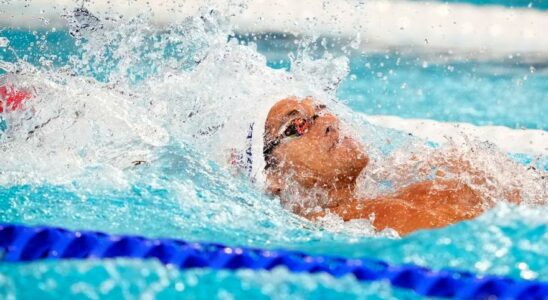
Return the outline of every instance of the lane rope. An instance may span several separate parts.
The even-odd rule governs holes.
[[[378,260],[365,258],[353,259],[333,256],[311,255],[298,251],[284,250],[268,250],[245,247],[232,247],[215,243],[201,243],[172,239],[152,239],[139,236],[121,235],[111,235],[101,232],[77,231],[45,226],[29,226],[10,224],[0,224],[0,262],[27,262],[45,259],[98,259],[119,258],[156,259],[163,264],[176,266],[181,269],[206,268],[217,270],[236,270],[240,269],[263,270],[270,270],[277,267],[286,267],[290,272],[301,273],[319,273],[324,272],[336,277],[352,275],[359,281],[371,281],[384,280],[396,287],[412,290],[422,296],[468,299],[495,297],[497,299],[546,299],[548,295],[548,282],[523,280],[491,275],[478,276],[472,273],[446,269],[437,271],[414,265],[394,265]]]

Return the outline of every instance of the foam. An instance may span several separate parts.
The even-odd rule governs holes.
[[[536,155],[548,156],[548,133],[542,130],[524,129],[514,129],[502,126],[476,126],[468,123],[450,122],[443,122],[427,119],[407,119],[395,116],[379,115],[369,115],[366,120],[376,125],[406,132],[427,140],[438,143],[444,143],[450,139],[459,144],[465,143],[464,138],[471,137],[491,142],[504,151],[512,153],[522,153]]]

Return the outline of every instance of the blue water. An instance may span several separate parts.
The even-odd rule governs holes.
[[[448,267],[472,271],[482,274],[498,274],[516,278],[533,278],[548,280],[548,228],[546,206],[536,207],[502,205],[475,220],[432,231],[421,231],[401,239],[355,235],[350,232],[333,232],[295,216],[283,209],[280,204],[252,186],[247,179],[238,177],[223,169],[188,141],[171,141],[170,145],[159,149],[155,163],[128,171],[131,185],[117,188],[91,187],[78,181],[63,185],[43,183],[0,186],[0,222],[48,225],[154,237],[169,237],[275,249],[284,248],[349,257],[374,257],[394,263],[413,263],[437,269]],[[338,97],[355,111],[408,117],[532,128],[546,130],[548,76],[542,64],[531,65],[518,60],[486,61],[436,62],[433,58],[387,53],[350,56],[350,73],[337,91]],[[295,298],[412,299],[416,295],[389,286],[385,283],[359,283],[351,277],[335,279],[325,275],[291,274],[284,269],[277,269],[272,272],[215,272],[207,270],[181,271],[165,267],[153,261],[108,260],[104,261],[39,262],[24,264],[0,264],[0,299],[8,297],[54,299],[71,295],[88,299],[154,297],[167,299],[171,297],[206,298],[211,295],[224,299],[240,298],[279,299]],[[31,32],[5,29],[0,34],[8,38],[13,51],[0,47],[0,61],[14,62],[18,57],[40,68],[55,70],[82,56],[81,49],[66,32]],[[296,51],[291,40],[259,41],[257,50],[267,56],[269,66],[280,69],[291,68],[287,53]],[[107,83],[117,63],[94,61],[87,68],[69,68],[77,75],[82,74]],[[138,67],[130,70],[131,82],[137,85],[155,72],[153,60],[142,59]],[[515,159],[527,164],[532,158],[515,154]],[[162,52],[163,58],[184,55],[169,51]],[[179,67],[184,70],[193,66],[181,63]],[[44,58],[52,62],[44,65]]]
[[[546,117],[548,110],[548,73],[543,71],[544,66],[511,61],[505,62],[453,62],[440,64],[424,59],[391,55],[376,55],[354,58],[351,63],[352,71],[355,76],[345,81],[338,93],[339,97],[346,100],[349,106],[357,110],[372,114],[394,115],[412,118],[424,118],[445,121],[465,122],[480,125],[501,125],[513,128],[527,128],[548,130],[548,121]]]
[[[438,269],[449,267],[514,277],[548,279],[547,263],[548,237],[544,209],[502,206],[474,221],[462,223],[438,230],[419,232],[402,239],[360,237],[338,233],[331,233],[287,213],[274,201],[254,190],[246,181],[234,179],[203,159],[189,146],[180,148],[174,147],[156,165],[136,171],[145,174],[164,174],[169,180],[156,187],[149,186],[146,179],[127,190],[109,191],[86,191],[77,186],[16,186],[0,188],[0,222],[62,226],[67,228],[100,230],[112,233],[137,234],[149,237],[170,237],[276,249],[294,249],[319,254],[333,254],[349,257],[374,257],[395,263],[414,263]],[[313,275],[291,274],[282,268],[271,272],[214,272],[206,270],[179,271],[175,269],[168,269],[153,261],[135,261],[114,260],[102,262],[41,262],[0,265],[0,295],[16,294],[23,298],[43,297],[52,299],[66,294],[67,289],[74,295],[90,297],[134,297],[149,293],[161,298],[176,294],[199,298],[208,293],[214,293],[221,297],[223,292],[236,297],[282,298],[290,296],[307,297],[321,295],[362,299],[415,298],[410,292],[391,288],[384,283],[359,283],[350,277],[335,279],[325,275]],[[181,195],[169,186],[182,182],[191,183],[193,190]]]

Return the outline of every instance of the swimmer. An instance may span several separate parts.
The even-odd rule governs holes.
[[[338,117],[328,111],[326,107],[309,98],[302,100],[295,98],[287,98],[276,103],[269,112],[265,122],[264,147],[265,170],[267,191],[280,198],[282,204],[293,203],[292,211],[311,220],[319,219],[329,213],[340,216],[344,221],[355,219],[369,219],[376,230],[393,229],[403,236],[420,229],[438,228],[477,217],[488,208],[480,193],[465,183],[455,179],[437,179],[415,183],[386,196],[359,199],[355,197],[356,180],[369,163],[369,157],[359,142],[350,137],[341,135]],[[519,194],[514,193],[512,199],[516,202],[520,201]],[[296,204],[294,198],[305,199]]]
[[[391,194],[379,197],[359,198],[355,196],[356,181],[361,172],[367,172],[366,168],[369,162],[369,157],[359,142],[350,137],[341,135],[338,118],[325,107],[309,98],[301,100],[294,98],[287,98],[276,103],[269,112],[265,124],[263,151],[267,190],[281,200],[283,204],[293,204],[292,211],[313,221],[330,213],[340,216],[345,222],[354,219],[369,219],[376,230],[393,229],[401,235],[405,235],[420,229],[438,228],[477,217],[493,204],[486,202],[482,194],[463,182],[455,179],[439,179],[419,182],[407,186]],[[32,93],[8,84],[0,84],[0,133],[6,130],[8,124],[1,117],[13,111],[24,109],[25,100],[32,98]],[[519,193],[515,193],[506,198],[517,203],[520,201]],[[244,158],[251,163],[251,149]],[[457,162],[465,169],[470,169],[464,162]],[[145,161],[132,161],[135,166],[141,164]],[[247,174],[251,173],[251,166],[247,164]],[[252,126],[247,138],[252,138]],[[396,170],[387,168],[387,172],[397,172]],[[243,158],[232,157],[233,162]],[[299,199],[300,203],[294,203],[294,199]]]

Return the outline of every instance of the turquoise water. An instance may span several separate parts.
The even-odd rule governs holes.
[[[372,114],[394,115],[412,118],[424,118],[445,121],[465,122],[480,125],[501,125],[513,128],[526,128],[548,130],[548,124],[545,114],[548,110],[548,73],[543,65],[525,63],[511,60],[504,62],[462,62],[438,63],[419,58],[393,55],[387,54],[361,57],[353,59],[351,65],[355,77],[351,77],[346,80],[339,91],[339,97],[347,101],[348,105],[356,110]]]
[[[295,216],[282,208],[278,201],[265,195],[244,177],[234,175],[212,158],[218,149],[202,148],[200,132],[216,129],[207,122],[220,116],[210,114],[207,96],[221,89],[232,97],[229,90],[240,90],[243,98],[261,95],[261,90],[279,83],[265,64],[285,76],[284,69],[294,68],[287,53],[298,51],[291,40],[259,40],[257,48],[228,46],[225,36],[217,47],[227,47],[220,57],[235,57],[203,68],[215,51],[200,56],[197,50],[210,40],[193,37],[183,48],[160,33],[142,36],[138,47],[130,43],[125,52],[117,53],[126,44],[117,40],[91,48],[104,56],[93,56],[83,64],[80,60],[92,51],[74,40],[65,32],[30,32],[10,29],[0,31],[0,35],[9,38],[11,48],[0,48],[0,62],[16,62],[18,58],[31,64],[30,78],[39,86],[46,85],[51,92],[38,101],[62,105],[64,114],[93,115],[84,96],[108,94],[113,104],[119,95],[110,91],[121,90],[132,95],[121,106],[129,116],[153,115],[153,111],[129,110],[133,106],[172,96],[175,104],[186,107],[189,100],[196,98],[194,112],[205,114],[200,120],[191,115],[181,115],[174,105],[169,108],[178,114],[164,124],[169,129],[198,122],[198,130],[185,135],[173,130],[168,143],[153,147],[153,159],[139,166],[118,170],[99,160],[85,167],[83,173],[64,181],[65,165],[53,177],[42,179],[39,174],[59,167],[49,155],[37,171],[23,164],[41,155],[40,147],[55,153],[55,140],[46,135],[29,156],[21,150],[21,165],[4,165],[0,175],[13,180],[0,186],[0,222],[48,225],[154,237],[168,237],[274,249],[284,248],[349,257],[374,257],[394,263],[413,263],[437,269],[449,267],[485,274],[497,274],[517,278],[548,280],[548,238],[547,207],[501,205],[477,219],[436,230],[419,232],[400,239],[363,234],[364,223],[328,229]],[[348,74],[334,94],[356,116],[359,112],[548,130],[544,115],[547,110],[548,76],[542,64],[528,64],[520,60],[443,62],[432,58],[390,53],[350,54]],[[54,299],[73,296],[92,299],[125,297],[130,298],[167,298],[179,296],[197,299],[213,295],[220,299],[249,298],[283,299],[298,298],[413,299],[416,295],[389,286],[385,283],[359,283],[351,277],[335,279],[323,274],[311,275],[291,274],[282,268],[270,272],[215,272],[207,270],[181,271],[165,267],[153,261],[106,260],[100,261],[37,262],[25,264],[0,264],[0,298]],[[98,154],[102,148],[131,152],[113,140],[86,140],[85,127],[58,126],[51,136],[67,138],[60,145],[98,144]],[[177,76],[183,78],[174,83],[197,82],[196,91],[183,84],[153,89]],[[103,132],[100,121],[90,118],[94,136]],[[402,141],[401,133],[390,136],[391,148]],[[17,140],[1,150],[9,154],[9,147],[24,147],[26,140],[17,145]],[[531,157],[516,154],[514,159],[528,165]],[[120,112],[114,105],[104,109],[103,113]],[[75,143],[69,138],[74,130],[80,130]],[[86,150],[76,147],[75,153],[86,158]],[[119,133],[108,127],[106,133],[118,138]],[[235,109],[235,105],[220,104],[223,110]],[[241,86],[231,79],[237,76]],[[337,65],[328,69],[335,72]]]
[[[439,269],[448,267],[514,277],[548,279],[547,263],[548,240],[545,208],[536,208],[501,206],[476,220],[462,223],[439,230],[418,232],[402,239],[357,236],[341,232],[333,233],[290,215],[274,201],[257,192],[244,180],[235,180],[202,158],[188,146],[179,149],[174,148],[157,162],[163,172],[152,167],[139,170],[145,174],[162,174],[170,179],[161,186],[151,187],[146,181],[134,184],[131,188],[117,191],[87,191],[78,186],[16,186],[0,188],[1,222],[61,226],[73,229],[91,229],[113,233],[136,234],[152,237],[170,237],[276,249],[294,249],[319,254],[333,254],[349,257],[374,257],[394,263],[414,263]],[[415,298],[411,292],[391,288],[384,283],[360,283],[351,277],[335,279],[325,275],[290,274],[284,268],[270,272],[215,272],[204,270],[181,271],[169,269],[153,261],[110,260],[103,262],[41,262],[0,265],[0,295],[17,295],[23,298],[33,298],[38,295],[51,300],[67,293],[85,298],[153,295],[162,298],[177,294],[199,298],[209,293],[220,297],[253,297],[282,299],[290,296],[307,298],[316,295],[362,299],[388,299]],[[193,188],[180,195],[175,187],[182,183]]]

